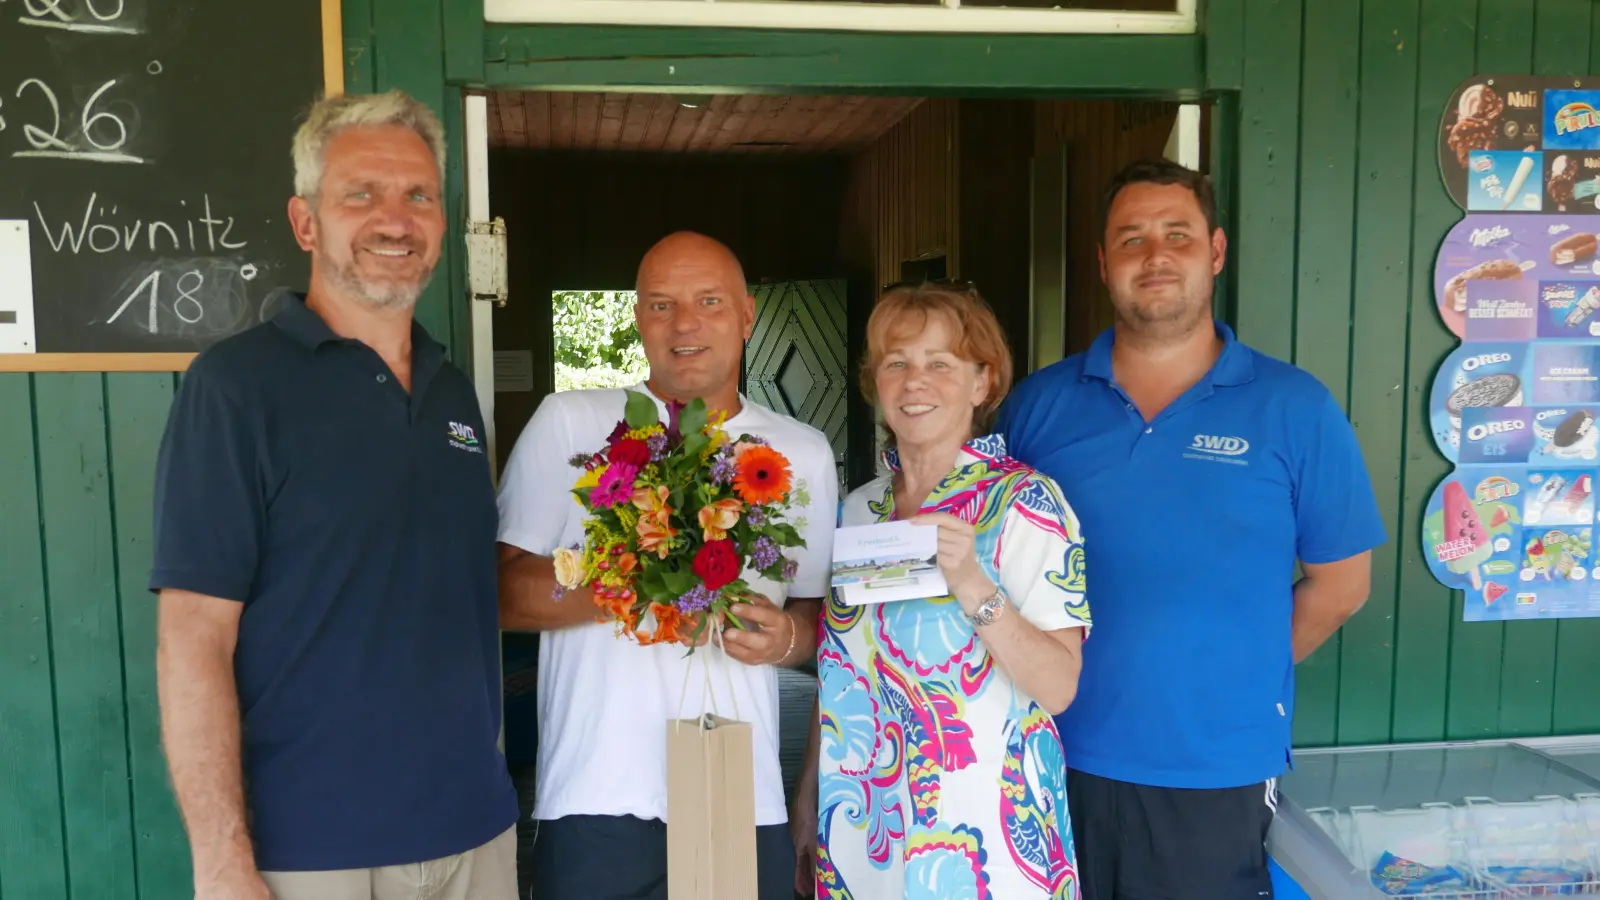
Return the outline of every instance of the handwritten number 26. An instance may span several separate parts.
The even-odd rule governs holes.
[[[119,117],[107,112],[91,113],[95,105],[104,94],[117,83],[112,78],[92,94],[83,110],[81,124],[83,135],[89,143],[100,150],[109,152],[119,150],[127,141],[127,129]],[[24,124],[24,134],[29,143],[38,150],[57,150],[70,152],[73,148],[58,137],[61,124],[60,106],[52,89],[38,78],[29,78],[19,85],[16,96],[20,99],[28,87],[34,86],[44,94],[52,110],[53,120],[52,127],[48,133],[34,125]],[[95,138],[93,130],[97,122],[107,122],[115,127],[118,133],[115,141],[103,143]]]

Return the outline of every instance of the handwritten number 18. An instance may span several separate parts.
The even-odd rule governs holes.
[[[194,324],[203,317],[204,309],[196,295],[204,286],[204,276],[197,270],[191,270],[178,277],[175,284],[179,294],[172,304],[173,312],[185,323]],[[158,301],[162,271],[157,269],[139,283],[108,320],[107,324],[114,323],[141,294],[148,294],[147,330],[153,334],[158,333]],[[186,314],[184,303],[188,304],[193,316]]]

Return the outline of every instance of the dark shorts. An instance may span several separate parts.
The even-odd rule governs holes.
[[[1083,900],[1270,900],[1273,895],[1264,843],[1277,803],[1275,781],[1237,788],[1206,790],[1153,787],[1117,781],[1068,770],[1068,796]]]
[[[667,863],[666,824],[627,816],[570,816],[537,822],[532,851],[533,900],[667,900]],[[796,856],[787,825],[758,826],[756,838],[759,900],[794,900]]]

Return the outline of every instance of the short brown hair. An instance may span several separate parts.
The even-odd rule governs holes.
[[[878,401],[874,375],[886,352],[889,339],[910,316],[919,317],[919,323],[934,315],[945,316],[955,332],[951,351],[959,358],[980,365],[989,375],[989,391],[985,400],[973,413],[973,436],[985,434],[991,429],[996,413],[1012,385],[1013,361],[1004,333],[992,309],[975,288],[935,282],[925,282],[921,284],[891,286],[879,297],[867,324],[866,352],[860,370],[860,384],[866,400],[875,407]]]
[[[1143,183],[1166,185],[1180,185],[1189,189],[1194,195],[1205,220],[1208,235],[1217,228],[1215,199],[1213,188],[1208,177],[1201,173],[1166,159],[1146,158],[1131,162],[1115,175],[1102,196],[1101,216],[1102,233],[1109,223],[1109,213],[1115,199],[1122,189],[1132,184]]]

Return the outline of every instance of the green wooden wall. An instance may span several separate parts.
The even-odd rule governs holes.
[[[1424,504],[1449,467],[1430,440],[1425,402],[1437,365],[1457,343],[1435,313],[1430,277],[1438,245],[1462,213],[1447,197],[1437,170],[1437,132],[1452,88],[1473,73],[1583,74],[1600,72],[1600,11],[1591,0],[1211,0],[1207,63],[1210,87],[1239,92],[1233,309],[1242,338],[1267,352],[1294,360],[1320,377],[1344,402],[1357,429],[1392,540],[1376,553],[1371,601],[1333,642],[1300,667],[1295,739],[1301,746],[1600,732],[1600,620],[1463,624],[1461,597],[1433,581],[1420,555],[1419,520]]]

